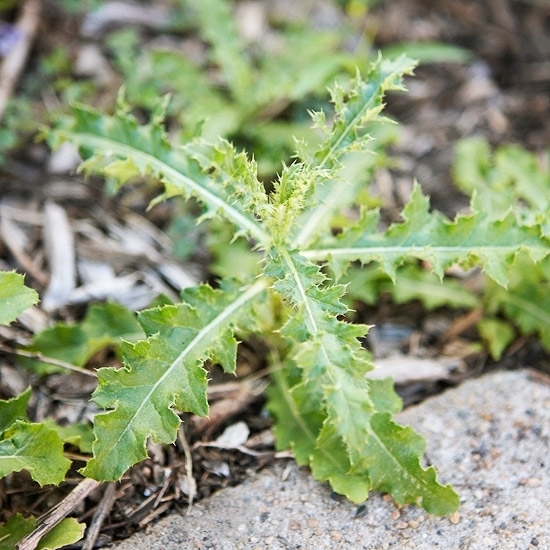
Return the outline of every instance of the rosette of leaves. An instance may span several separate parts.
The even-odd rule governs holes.
[[[208,412],[206,360],[220,365],[228,372],[235,372],[237,339],[254,332],[278,347],[279,364],[268,392],[268,407],[276,421],[274,428],[279,448],[292,448],[298,464],[309,465],[316,479],[329,481],[334,490],[357,502],[364,500],[371,489],[390,493],[398,504],[417,503],[433,514],[449,514],[459,506],[459,498],[450,486],[438,483],[435,470],[420,465],[426,442],[409,427],[399,426],[392,417],[402,407],[390,380],[369,380],[368,373],[373,367],[360,342],[369,327],[347,322],[343,298],[347,289],[338,281],[349,266],[375,263],[392,278],[402,263],[416,258],[428,262],[439,277],[453,264],[480,266],[494,280],[505,286],[507,271],[520,249],[537,262],[550,253],[549,243],[536,224],[523,225],[509,209],[496,219],[485,216],[478,201],[473,200],[471,212],[451,220],[429,209],[429,202],[416,185],[399,223],[381,229],[379,212],[364,202],[366,179],[350,167],[358,159],[374,159],[373,129],[386,121],[382,115],[384,93],[403,89],[402,78],[413,71],[414,62],[403,56],[393,60],[378,59],[363,78],[359,74],[347,88],[336,87],[331,94],[334,110],[329,124],[323,112],[312,113],[315,129],[324,136],[315,152],[299,142],[294,162],[284,166],[268,191],[258,178],[256,163],[223,139],[210,143],[200,139],[185,143],[169,143],[162,125],[163,108],[160,104],[148,125],[139,125],[122,99],[114,116],[105,116],[89,108],[77,105],[71,117],[58,119],[48,137],[53,148],[67,140],[79,147],[85,160],[83,170],[110,176],[122,185],[143,174],[163,182],[164,192],[155,202],[177,196],[196,199],[204,206],[200,220],[222,220],[233,227],[232,238],[246,241],[257,258],[256,268],[234,280],[221,280],[218,289],[205,285],[182,291],[181,303],[145,310],[138,317],[147,337],[143,341],[122,344],[123,368],[103,368],[98,371],[99,385],[92,399],[106,410],[95,418],[93,456],[81,473],[99,480],[118,480],[130,466],[145,458],[147,438],[162,443],[174,442],[182,410],[205,416]],[[369,175],[368,161],[362,168]]]

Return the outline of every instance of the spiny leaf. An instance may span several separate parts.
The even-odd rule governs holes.
[[[386,92],[394,90],[404,90],[402,79],[404,74],[411,74],[416,64],[413,60],[403,55],[394,60],[383,59],[379,56],[376,62],[372,63],[369,71],[362,77],[359,73],[348,91],[337,86],[331,92],[331,98],[334,105],[335,115],[334,123],[330,129],[325,125],[324,116],[320,113],[313,113],[314,122],[326,132],[328,137],[326,142],[320,147],[315,157],[315,163],[324,167],[331,167],[338,163],[344,154],[361,148],[370,140],[370,136],[365,132],[365,124],[379,120],[379,115],[383,108],[383,99]]]
[[[135,118],[129,113],[125,104],[121,102],[119,109],[113,117],[104,116],[90,108],[76,105],[72,118],[60,118],[49,135],[51,146],[56,147],[64,141],[69,141],[79,147],[86,160],[82,167],[86,172],[103,173],[110,172],[122,185],[133,178],[137,174],[150,175],[164,182],[166,190],[163,198],[180,195],[186,198],[193,196],[203,203],[209,211],[230,221],[243,233],[261,242],[269,242],[269,237],[253,216],[246,212],[240,204],[240,197],[236,197],[218,181],[214,181],[201,171],[200,167],[189,155],[184,148],[169,143],[159,119],[161,115],[154,117],[148,125],[139,126]]]
[[[429,261],[435,273],[442,278],[445,269],[454,264],[460,264],[464,266],[480,265],[490,277],[503,286],[507,284],[507,269],[520,251],[525,250],[535,261],[539,261],[550,253],[550,243],[540,236],[540,228],[519,225],[512,212],[505,213],[501,219],[496,220],[485,217],[481,210],[467,215],[460,215],[452,222],[437,212],[429,213],[429,201],[421,192],[419,186],[415,185],[410,201],[403,211],[403,222],[391,226],[384,234],[376,230],[377,218],[371,214],[365,216],[362,223],[356,228],[345,232],[331,242],[327,241],[322,248],[302,252],[305,257],[316,260],[331,260],[331,267],[337,267],[337,274],[341,273],[351,261],[359,260],[363,263],[377,261],[388,275],[394,278],[396,267],[408,258],[416,258]]]
[[[321,481],[329,481],[334,491],[344,494],[353,502],[363,502],[371,489],[390,493],[400,505],[411,503],[420,504],[429,512],[438,515],[446,515],[456,510],[459,505],[458,497],[451,487],[439,485],[433,467],[425,469],[420,466],[420,459],[425,447],[425,441],[411,429],[402,427],[390,421],[391,415],[402,407],[390,380],[371,380],[371,394],[377,396],[374,414],[354,417],[354,422],[366,427],[364,446],[353,462],[348,447],[340,434],[339,426],[327,416],[323,422],[323,416],[319,409],[320,398],[314,384],[299,384],[290,388],[282,373],[278,373],[275,386],[270,388],[268,407],[270,411],[279,421],[275,426],[278,448],[292,448],[298,464],[311,466],[314,477]]]
[[[272,286],[297,309],[291,322],[281,328],[282,335],[291,340],[299,334],[292,360],[302,370],[304,383],[287,391],[286,401],[297,398],[299,402],[290,409],[296,411],[309,410],[308,401],[323,409],[326,416],[313,448],[304,426],[311,430],[311,424],[295,412],[291,432],[283,438],[292,441],[295,450],[299,449],[301,460],[309,454],[314,475],[324,480],[329,480],[335,489],[344,490],[349,498],[364,500],[369,488],[387,491],[401,504],[415,502],[420,498],[424,507],[432,513],[446,514],[458,508],[458,498],[452,489],[438,485],[433,469],[424,470],[420,465],[420,457],[424,450],[424,441],[412,431],[390,422],[391,414],[399,410],[400,404],[390,385],[367,380],[365,374],[373,368],[357,340],[366,328],[339,321],[335,316],[346,311],[339,300],[343,289],[338,285],[330,286],[316,265],[307,262],[297,254],[282,253],[278,258],[273,252],[266,272],[278,279]],[[344,465],[333,467],[334,457],[326,455],[334,446],[341,455],[338,460],[345,460]],[[300,431],[304,432],[300,443],[295,438]],[[288,427],[284,424],[278,431],[286,432]],[[353,477],[346,479],[348,473]]]
[[[50,484],[59,484],[63,479],[70,466],[71,462],[63,456],[63,443],[55,431],[41,424],[25,422],[17,419],[10,427],[3,432],[0,442],[0,477],[25,469],[30,473],[31,477],[41,485]]]
[[[341,165],[350,154],[359,151],[364,153],[377,148],[370,143],[377,124],[386,120],[379,115],[383,107],[383,98],[388,91],[404,90],[402,80],[404,75],[411,74],[416,63],[403,55],[393,61],[379,58],[373,63],[364,79],[358,74],[347,92],[337,87],[331,92],[335,110],[334,122],[330,130],[326,124],[324,113],[313,113],[313,122],[326,132],[327,138],[318,150],[313,158],[309,158],[305,149],[300,154],[306,163],[320,171],[329,169],[329,176],[317,186],[316,197],[317,203],[310,206],[307,213],[303,217],[294,245],[300,248],[310,240],[313,235],[326,227],[326,223],[343,204],[342,183],[339,178],[335,178]],[[322,184],[331,186],[324,190]]]
[[[187,302],[173,306],[165,306],[141,315],[146,332],[156,331],[146,341],[123,345],[122,354],[125,367],[121,369],[103,368],[98,371],[99,386],[93,395],[94,401],[103,408],[114,407],[111,411],[97,415],[94,424],[95,441],[93,447],[94,455],[82,472],[86,476],[101,480],[117,480],[132,465],[146,457],[145,443],[148,437],[159,443],[170,443],[174,441],[180,420],[175,411],[188,412],[204,416],[208,413],[206,394],[207,377],[202,365],[207,360],[219,361],[226,370],[233,371],[235,367],[236,342],[232,331],[250,315],[250,301],[265,290],[265,283],[261,281],[240,293],[236,290],[213,290],[207,286],[183,292],[183,297]]]
[[[250,214],[254,218],[261,217],[268,205],[268,201],[264,186],[258,181],[256,162],[248,159],[245,153],[237,153],[233,146],[225,140],[220,139],[213,145],[201,140],[196,140],[184,146],[185,152],[193,159],[197,161],[203,171],[209,174],[211,179],[221,188],[225,190],[225,194],[240,205],[242,209]],[[211,210],[200,219],[215,216],[220,213]],[[239,226],[236,234],[240,233]]]
[[[496,314],[501,312],[518,327],[523,334],[529,335],[534,333],[538,334],[542,344],[546,349],[550,350],[550,261],[546,259],[537,265],[523,253],[509,273],[510,280],[508,290],[489,282],[486,287],[484,301],[487,312]]]
[[[429,310],[440,307],[471,308],[476,307],[480,302],[479,298],[459,281],[449,277],[442,280],[434,273],[417,264],[407,264],[397,270],[394,282],[376,266],[359,267],[351,266],[347,271],[343,281],[347,286],[346,301],[351,303],[355,300],[368,304],[375,304],[382,294],[388,293],[396,304],[408,303],[414,300],[420,300],[425,308]]]
[[[244,42],[239,35],[233,18],[230,13],[230,3],[223,0],[204,0],[199,3],[192,3],[198,14],[198,19],[203,35],[212,46],[212,56],[219,66],[230,90],[236,98],[243,102],[249,93],[252,80],[252,73],[251,64],[247,62],[247,55]]]
[[[38,302],[38,294],[33,290],[24,286],[24,277],[14,272],[0,272],[0,325],[5,325],[11,323],[22,313],[27,309]]]
[[[425,440],[409,427],[402,427],[393,422],[389,413],[377,413],[370,419],[370,432],[360,459],[352,468],[352,472],[367,470],[374,489],[391,494],[398,504],[415,503],[419,504],[431,514],[445,515],[457,510],[460,502],[458,496],[449,485],[443,486],[438,483],[435,470],[432,466],[426,469],[421,467],[419,458],[425,451]]]

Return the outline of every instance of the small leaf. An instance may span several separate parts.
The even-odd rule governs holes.
[[[45,536],[41,538],[36,550],[56,550],[72,544],[82,539],[86,526],[84,523],[78,523],[76,519],[72,518],[64,518],[61,522],[52,528]]]
[[[400,42],[383,48],[382,53],[383,57],[390,58],[394,58],[400,55],[406,54],[407,56],[416,60],[422,65],[432,63],[465,63],[473,56],[469,50],[449,44],[431,40],[428,42]]]
[[[230,12],[231,4],[223,0],[203,0],[199,3],[194,3],[203,35],[211,44],[214,61],[218,64],[229,87],[234,96],[243,102],[250,93],[251,77],[251,64],[247,63],[247,53],[245,45],[238,32],[235,21]]]
[[[366,499],[372,486],[367,472],[357,473],[352,472],[348,453],[344,443],[330,424],[326,423],[323,427],[318,438],[317,447],[312,453],[311,460],[311,467],[314,478],[320,481],[328,481],[334,491],[345,496],[355,503],[360,503]]]
[[[388,293],[396,304],[408,303],[413,300],[419,300],[426,309],[430,310],[440,307],[463,308],[473,308],[479,305],[480,300],[475,294],[467,289],[460,281],[447,277],[442,280],[434,273],[414,264],[407,264],[396,271],[394,282],[376,266],[359,268],[352,266],[347,272],[343,282],[347,284],[346,300],[350,303],[354,300],[361,301],[367,304],[375,304],[382,294]]]
[[[59,324],[53,327],[45,329],[35,336],[31,345],[23,347],[26,351],[39,353],[46,357],[58,360],[77,366],[83,366],[89,356],[88,336],[81,326],[74,325]],[[44,362],[21,358],[20,360],[22,364],[42,375],[63,371],[62,367],[57,366]]]
[[[64,478],[71,464],[70,460],[63,456],[63,443],[55,431],[41,424],[35,423],[29,423],[18,420],[12,426],[3,432],[0,442],[0,477],[25,469],[29,472],[32,478],[42,486],[46,484],[59,484]]]
[[[534,264],[530,258],[524,254],[519,257],[509,273],[510,281],[508,289],[504,289],[489,281],[486,287],[484,299],[485,307],[489,313],[502,313],[524,334],[529,335],[535,333],[540,337],[541,342],[546,349],[550,351],[550,260],[546,259],[539,264]]]
[[[33,531],[36,525],[36,518],[33,517],[25,518],[19,513],[9,518],[5,525],[0,525],[0,550],[14,550],[18,542]]]
[[[0,325],[4,324],[8,324],[15,320],[17,317],[27,309],[38,302],[38,295],[35,290],[24,287],[24,277],[14,272],[0,272]]]
[[[0,433],[4,431],[12,425],[17,420],[23,420],[27,419],[26,408],[31,395],[31,388],[27,388],[24,392],[17,396],[8,400],[0,400]]]
[[[91,305],[87,311],[84,319],[80,326],[84,331],[88,339],[88,356],[109,345],[118,345],[122,339],[131,342],[136,341],[144,336],[143,331],[134,312],[129,310],[121,304],[114,302],[107,302],[103,304],[97,304]]]
[[[80,451],[84,453],[91,453],[94,439],[92,428],[88,423],[77,423],[66,426],[61,426],[51,419],[47,418],[43,423],[47,427],[52,429],[57,432],[63,443],[73,445],[79,448]]]
[[[276,383],[268,388],[267,394],[269,398],[267,408],[276,420],[273,430],[276,437],[276,445],[279,450],[292,449],[297,465],[308,465],[316,448],[316,439],[325,417],[318,404],[319,395],[312,395],[304,385],[296,385],[291,389],[285,372],[276,372],[272,375]]]
[[[514,340],[515,332],[508,322],[497,319],[486,318],[481,320],[477,323],[477,327],[483,340],[488,347],[491,357],[495,360],[499,360],[507,347]]]
[[[120,304],[113,302],[108,302],[103,304],[94,304],[89,307],[83,320],[80,324],[69,325],[61,323],[44,330],[35,336],[31,345],[23,348],[28,351],[40,353],[45,357],[59,360],[82,368],[95,353],[109,346],[119,346],[122,340],[135,341],[144,336],[135,314]],[[20,359],[23,364],[41,374],[46,374],[63,371],[63,368],[46,362],[24,359]]]
[[[85,524],[79,523],[73,518],[64,518],[61,522],[53,527],[45,536],[41,538],[36,547],[37,550],[56,550],[79,541],[82,537],[85,529]],[[37,521],[35,517],[24,518],[21,514],[17,513],[9,519],[5,525],[0,525],[0,550],[13,550],[22,539],[33,532],[37,525]]]

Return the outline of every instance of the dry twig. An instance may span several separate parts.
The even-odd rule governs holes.
[[[100,533],[100,531],[105,519],[110,512],[116,499],[116,483],[109,483],[106,487],[103,497],[94,515],[91,523],[87,531],[84,543],[81,550],[93,550],[95,544]]]
[[[20,17],[16,25],[21,34],[21,38],[5,58],[0,68],[0,120],[2,120],[7,104],[15,88],[19,76],[22,71],[36,33],[38,26],[40,11],[40,0],[27,0],[23,6]]]
[[[16,547],[17,550],[34,550],[37,546],[41,538],[44,536],[68,515],[91,492],[101,484],[97,481],[92,479],[86,478],[81,481],[58,505],[45,515],[41,523],[35,530],[20,541]]]

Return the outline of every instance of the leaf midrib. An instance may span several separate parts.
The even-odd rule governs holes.
[[[271,240],[268,234],[260,225],[244,215],[238,210],[190,178],[160,159],[145,151],[109,138],[87,133],[82,133],[71,131],[59,131],[60,135],[66,139],[96,150],[114,152],[124,158],[133,159],[136,155],[144,158],[144,163],[156,168],[159,173],[172,183],[176,181],[183,181],[185,185],[193,190],[204,202],[217,208],[221,208],[229,219],[238,227],[249,233],[256,240],[265,246]]]
[[[145,405],[150,402],[152,396],[162,384],[180,365],[185,358],[192,350],[196,346],[214,330],[219,326],[241,307],[245,305],[250,298],[264,290],[267,286],[267,281],[264,279],[260,279],[233,302],[211,321],[201,329],[186,347],[170,365],[163,374],[151,388],[127,423],[125,428],[120,434],[116,441],[111,447],[112,450],[124,437],[140,414]]]

